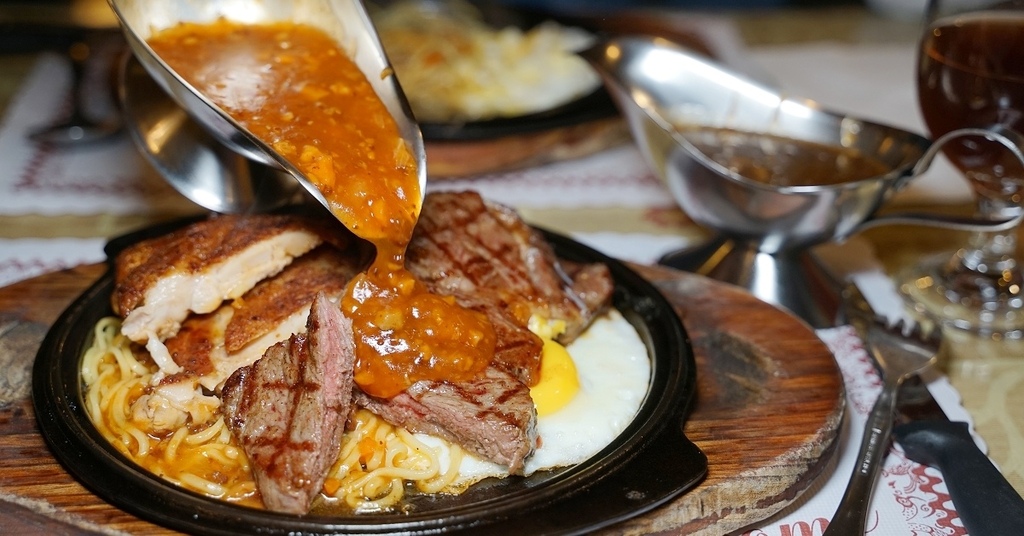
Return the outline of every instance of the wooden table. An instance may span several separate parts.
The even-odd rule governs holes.
[[[697,393],[683,431],[707,455],[709,472],[698,486],[654,511],[607,529],[606,534],[684,533],[709,536],[733,531],[768,517],[795,501],[824,472],[832,467],[845,406],[842,378],[830,351],[806,324],[734,287],[690,274],[655,267],[633,266],[640,274],[657,285],[678,311],[692,343],[697,365]],[[101,264],[52,273],[0,289],[0,345],[8,373],[0,384],[0,516],[6,528],[49,532],[111,530],[133,533],[165,533],[170,532],[115,508],[83,487],[58,464],[46,447],[35,420],[35,410],[29,397],[30,366],[46,329],[69,302],[104,272]]]

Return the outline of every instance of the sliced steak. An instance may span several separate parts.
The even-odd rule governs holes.
[[[296,335],[270,348],[262,358],[249,366],[240,368],[227,379],[222,394],[222,413],[250,460],[256,482],[265,506],[274,511],[300,514],[308,512],[311,502],[320,491],[329,469],[337,457],[352,399],[354,352],[351,322],[321,293],[313,300],[305,336]]]
[[[610,303],[613,285],[610,273],[604,265],[563,265],[541,234],[529,226],[512,210],[499,205],[486,203],[476,192],[439,192],[426,195],[419,222],[407,252],[407,266],[416,277],[428,284],[434,292],[453,296],[467,306],[486,312],[497,328],[502,328],[506,337],[500,335],[494,362],[515,374],[528,385],[534,385],[538,379],[541,343],[527,328],[530,316],[536,314],[548,319],[560,319],[566,321],[567,329],[559,338],[560,342],[569,343]]]
[[[415,432],[424,433],[447,439],[493,462],[507,466],[510,474],[522,474],[524,460],[536,449],[536,410],[528,388],[520,381],[504,370],[491,366],[479,377],[471,381],[456,383],[421,380],[402,393],[387,400],[373,397],[355,389],[355,404],[364,407],[389,422]]]
[[[542,339],[531,331],[508,311],[499,298],[487,292],[474,295],[451,294],[462,307],[481,312],[487,316],[495,332],[495,349],[492,363],[500,367],[528,385],[534,385],[539,379],[539,366],[543,343]]]

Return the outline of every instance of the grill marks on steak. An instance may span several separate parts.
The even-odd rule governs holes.
[[[528,388],[519,380],[504,370],[492,366],[474,380],[460,383],[432,381],[420,381],[390,400],[372,397],[356,389],[354,401],[389,422],[415,432],[424,433],[447,439],[491,461],[508,467],[510,474],[522,474],[525,459],[535,450],[537,440],[535,407]]]
[[[486,203],[476,192],[443,192],[426,195],[419,222],[407,252],[407,268],[435,292],[452,296],[463,305],[486,313],[499,334],[494,362],[511,372],[528,385],[534,385],[539,378],[541,340],[526,328],[530,316],[536,314],[548,319],[560,319],[566,322],[567,330],[558,338],[561,343],[571,342],[610,303],[613,285],[610,273],[605,265],[563,265],[540,233],[525,224],[514,211],[503,206]]]
[[[366,258],[344,243],[350,237],[322,223],[293,217],[221,216],[216,224],[204,222],[127,251],[118,258],[114,304],[120,314],[130,316],[142,308],[147,313],[133,320],[142,334],[161,333],[159,343],[173,369],[164,373],[203,374],[202,386],[213,391],[224,378],[220,410],[248,456],[266,507],[275,511],[304,513],[320,490],[330,465],[335,461],[352,400],[395,425],[445,438],[491,461],[507,466],[511,474],[519,474],[537,445],[536,412],[528,387],[538,381],[542,341],[526,327],[531,314],[566,321],[568,328],[560,342],[572,340],[611,301],[612,281],[606,266],[561,262],[544,239],[507,208],[485,203],[475,192],[428,194],[407,255],[407,267],[435,293],[452,296],[460,304],[487,314],[498,335],[496,356],[483,374],[469,382],[420,381],[392,399],[374,399],[353,385],[354,350],[351,324],[325,296],[337,295]],[[272,256],[276,247],[288,248],[287,261],[277,268],[261,268],[263,281],[238,298],[239,290],[230,287],[232,274],[249,279],[245,258]],[[220,293],[235,301],[199,314],[203,308],[181,307],[184,302],[208,295],[211,279]],[[167,325],[175,331],[190,309],[179,336],[162,343]],[[212,364],[196,353],[215,354],[219,351],[229,357]],[[345,250],[314,248],[325,241]],[[254,348],[257,355],[232,360]],[[304,311],[311,300],[315,303],[307,317]],[[293,311],[296,307],[303,311],[300,321]],[[171,305],[169,315],[160,310]]]
[[[452,294],[460,306],[486,314],[496,334],[495,349],[492,364],[499,366],[527,385],[532,385],[539,381],[540,361],[543,344],[542,339],[531,331],[509,313],[500,301],[488,295]]]
[[[240,368],[228,378],[223,390],[221,411],[250,460],[254,476],[264,504],[269,510],[300,514],[306,513],[315,497],[321,490],[329,468],[337,458],[346,421],[352,407],[354,349],[351,323],[324,294],[320,292],[313,302],[305,335],[296,335],[270,348],[263,357],[250,366]]]

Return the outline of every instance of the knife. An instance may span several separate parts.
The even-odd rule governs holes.
[[[893,439],[903,447],[908,459],[939,469],[964,528],[972,536],[1019,534],[1024,526],[1024,500],[976,444],[964,422],[951,422],[918,375],[903,382],[897,397],[897,425],[893,430]],[[843,315],[864,339],[864,330],[869,319],[876,316],[869,303],[854,283],[844,288]]]

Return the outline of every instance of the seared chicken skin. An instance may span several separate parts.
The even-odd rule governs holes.
[[[198,378],[200,385],[211,391],[218,391],[224,380],[238,368],[250,364],[262,356],[267,348],[297,333],[304,333],[311,302],[318,293],[323,293],[336,301],[340,298],[347,283],[360,269],[357,257],[340,251],[329,245],[321,245],[312,251],[296,259],[279,273],[260,282],[240,298],[225,304],[212,313],[200,315],[191,315],[183,321],[177,334],[163,341],[173,361],[183,370],[178,374]]]
[[[294,259],[322,243],[328,230],[323,221],[289,215],[226,215],[212,218],[160,237],[140,242],[123,251],[116,259],[116,282],[112,295],[113,310],[123,318],[122,333],[134,342],[145,344],[164,376],[182,371],[169,354],[162,341],[177,334],[183,320],[191,313],[209,313],[217,309],[223,301],[240,297],[260,281],[279,272]]]

